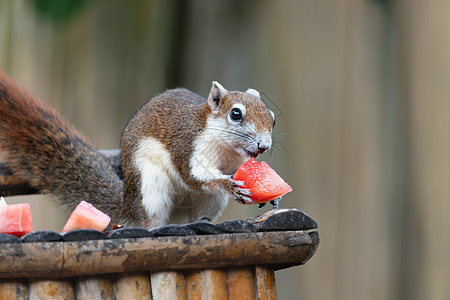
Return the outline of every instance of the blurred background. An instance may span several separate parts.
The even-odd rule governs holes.
[[[344,0],[252,1],[198,0],[194,1],[42,0],[2,0],[0,4],[0,68],[35,95],[56,107],[100,149],[118,148],[121,131],[130,117],[146,100],[168,88],[182,86],[206,97],[213,80],[217,80],[230,90],[257,89],[277,114],[274,149],[263,157],[295,190],[280,202],[280,207],[294,207],[305,211],[318,222],[321,241],[318,251],[306,265],[277,272],[277,288],[279,299],[450,299],[450,60],[450,2],[445,0]],[[36,229],[61,230],[67,216],[46,197],[11,197],[7,202],[31,202]],[[231,202],[222,219],[247,218],[268,210]]]

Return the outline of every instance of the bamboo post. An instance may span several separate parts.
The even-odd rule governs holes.
[[[1,244],[0,255],[2,262],[0,265],[0,278],[27,277],[46,277],[51,275],[55,276],[63,263],[63,243],[53,243],[43,242],[41,243],[7,243]],[[36,274],[36,276],[31,276],[29,275]],[[19,253],[22,255],[17,255]]]
[[[186,282],[187,290],[189,297],[190,300],[197,300],[202,299],[202,297],[204,293],[204,288],[201,283],[202,279],[201,277],[202,271],[200,270],[193,270],[195,271],[187,272],[185,279],[186,277]]]
[[[10,279],[6,280],[0,280],[0,300],[27,300],[28,298],[28,291],[27,284],[26,280],[22,279],[8,280]]]
[[[152,272],[151,277],[152,293],[153,299],[173,299],[186,300],[188,299],[186,282],[183,274],[179,272],[173,271],[166,272]]]
[[[151,287],[149,273],[147,272],[132,272],[130,273],[118,273],[117,278],[115,285],[115,292],[117,300],[140,299],[145,299],[152,300],[151,291]]]
[[[255,279],[254,277],[255,284],[255,288],[257,299],[264,300],[273,300],[277,299],[276,288],[275,275],[273,269],[267,267],[261,266],[255,266]]]
[[[68,300],[74,300],[75,298],[74,290],[70,281],[69,280],[53,279],[31,279],[29,283],[28,291],[29,295],[28,300],[41,300],[39,299],[57,300],[61,299]]]
[[[187,271],[186,280],[189,298],[191,300],[212,299],[223,300],[227,300],[226,285],[226,279],[225,272],[220,269],[205,269],[199,270]]]
[[[75,284],[75,292],[77,300],[115,300],[114,285],[113,281],[111,276],[107,275],[101,276],[91,276],[79,277]]]
[[[253,283],[253,276],[251,268],[240,267],[238,268],[231,268],[227,270],[226,275],[227,285],[226,289],[229,300],[250,300],[255,299],[255,291]]]

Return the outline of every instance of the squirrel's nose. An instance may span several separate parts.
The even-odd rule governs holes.
[[[261,154],[270,149],[272,144],[271,134],[268,131],[267,133],[261,134],[257,140],[257,151],[260,155]]]
[[[269,149],[270,149],[270,146],[259,143],[258,143],[257,147],[259,155],[260,154],[262,154]]]

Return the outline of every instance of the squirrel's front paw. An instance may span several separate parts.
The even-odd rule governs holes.
[[[243,204],[250,204],[254,202],[251,198],[252,193],[250,189],[242,188],[245,184],[246,183],[242,181],[238,181],[231,179],[232,185],[231,193],[234,199],[235,200]]]
[[[245,182],[232,179],[232,176],[224,176],[221,178],[208,182],[204,183],[206,188],[210,190],[220,190],[229,194],[233,197],[233,199],[243,204],[249,204],[255,202],[251,198],[252,192],[248,189],[241,186],[245,186]]]

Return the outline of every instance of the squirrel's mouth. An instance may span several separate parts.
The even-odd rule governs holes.
[[[256,158],[259,154],[260,153],[254,152],[250,152],[252,151],[245,150],[246,154],[251,157]]]
[[[265,151],[258,151],[256,152],[250,151],[246,149],[244,149],[245,153],[250,157],[256,158],[258,155],[263,153]]]

